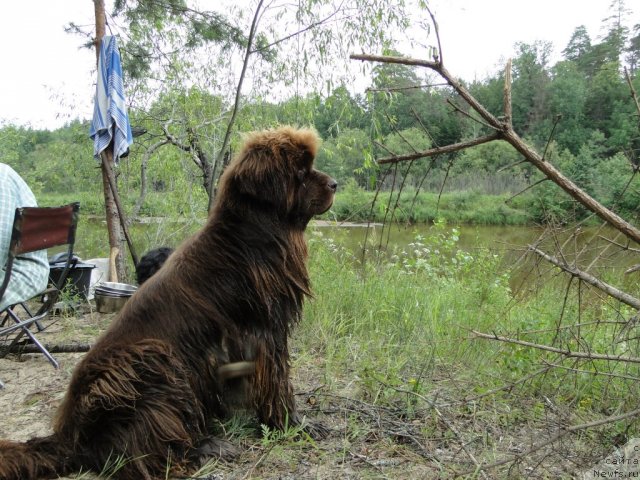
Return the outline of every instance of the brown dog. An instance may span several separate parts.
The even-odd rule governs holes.
[[[127,460],[117,477],[135,480],[165,478],[168,463],[174,474],[186,474],[196,466],[194,459],[223,450],[223,443],[208,434],[212,418],[225,416],[238,398],[255,410],[260,422],[278,429],[300,424],[290,380],[288,338],[291,327],[300,319],[304,297],[310,294],[306,263],[307,249],[303,231],[311,218],[330,209],[337,184],[332,178],[312,168],[319,140],[313,131],[285,127],[250,135],[240,152],[221,177],[216,203],[205,227],[171,255],[164,266],[140,288],[74,371],[68,391],[58,411],[52,436],[21,442],[0,441],[0,480],[49,478],[83,469],[98,471],[118,457]],[[307,432],[319,437],[325,430],[307,425]]]

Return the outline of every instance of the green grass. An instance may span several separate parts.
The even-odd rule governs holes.
[[[582,309],[577,306],[577,292],[571,291],[567,302],[560,280],[541,285],[538,294],[516,299],[509,285],[509,276],[501,270],[499,259],[487,250],[476,250],[473,255],[457,250],[457,231],[439,223],[431,237],[419,237],[405,249],[361,265],[358,257],[317,234],[311,236],[311,269],[315,298],[307,304],[301,328],[296,337],[299,348],[305,354],[323,359],[326,384],[339,383],[348,376],[364,400],[394,404],[407,400],[403,389],[429,396],[439,376],[453,374],[470,396],[516,381],[550,362],[591,372],[599,370],[614,374],[627,374],[634,369],[627,365],[602,362],[564,362],[556,355],[517,345],[473,338],[472,330],[502,335],[571,350],[638,356],[638,342],[615,344],[618,326],[596,323],[590,326],[569,328],[572,324],[629,318],[631,312],[594,297],[589,301],[586,291],[582,292]],[[533,398],[549,397],[560,403],[596,412],[615,411],[629,407],[638,392],[634,384],[624,379],[552,368],[547,374],[520,385],[518,391]],[[561,329],[556,328],[562,317]]]

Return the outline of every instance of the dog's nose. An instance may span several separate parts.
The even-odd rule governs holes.
[[[328,182],[327,186],[333,191],[335,192],[337,189],[338,184],[336,180],[331,178]]]

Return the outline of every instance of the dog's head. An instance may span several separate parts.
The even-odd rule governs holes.
[[[295,129],[291,127],[280,128],[253,133],[247,137],[241,150],[228,167],[221,179],[218,195],[231,204],[236,205],[249,202],[254,208],[262,209],[269,208],[280,216],[305,225],[313,216],[326,212],[331,206],[338,183],[328,175],[313,168],[313,163],[319,144],[319,138],[315,131],[308,129]]]

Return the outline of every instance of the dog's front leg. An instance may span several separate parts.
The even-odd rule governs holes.
[[[260,422],[270,427],[284,431],[289,427],[303,425],[303,430],[314,439],[320,439],[328,436],[328,430],[320,424],[312,424],[306,421],[303,423],[297,413],[293,389],[290,379],[289,355],[287,348],[280,350],[276,349],[270,350],[261,345],[255,358],[255,375],[253,379],[252,391],[253,403]]]

